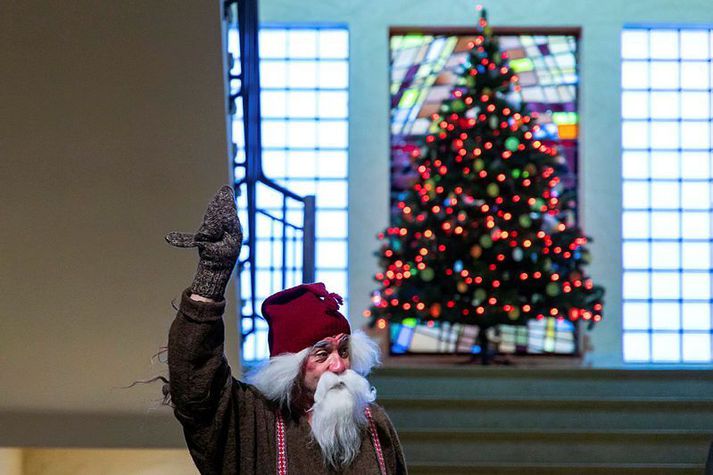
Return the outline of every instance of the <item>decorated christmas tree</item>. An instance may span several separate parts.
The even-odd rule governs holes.
[[[474,41],[469,44],[470,52],[450,98],[442,104],[424,141],[411,151],[411,165],[417,173],[416,178],[399,197],[392,225],[378,236],[382,244],[378,253],[382,271],[375,275],[380,287],[374,292],[372,308],[366,313],[379,327],[409,319],[430,325],[451,322],[474,325],[480,328],[480,345],[487,354],[486,329],[502,324],[525,326],[530,319],[556,318],[593,323],[601,320],[603,289],[593,284],[582,268],[591,261],[586,245],[588,240],[576,224],[576,189],[566,188],[563,178],[569,174],[566,162],[558,153],[556,144],[538,140],[538,122],[511,94],[517,90],[517,77],[509,67],[507,55],[499,51],[498,42],[490,31],[485,11],[481,11]]]

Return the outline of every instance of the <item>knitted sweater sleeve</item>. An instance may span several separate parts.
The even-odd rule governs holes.
[[[218,474],[228,467],[235,467],[239,453],[239,446],[236,442],[237,417],[233,401],[240,396],[242,384],[235,384],[223,352],[224,340],[224,326],[222,318],[226,302],[197,302],[190,299],[190,291],[186,290],[182,295],[180,307],[169,331],[168,358],[171,395],[175,415],[182,425],[187,444],[194,462],[202,474]]]

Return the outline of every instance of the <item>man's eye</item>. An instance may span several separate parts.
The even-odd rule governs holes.
[[[346,349],[340,351],[340,355],[342,358],[346,358],[349,357],[349,351]]]
[[[327,357],[327,353],[323,351],[322,351],[315,353],[314,356],[319,359],[324,359]]]

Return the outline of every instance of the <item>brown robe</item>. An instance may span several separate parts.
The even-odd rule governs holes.
[[[185,438],[192,457],[201,474],[276,474],[275,404],[267,399],[254,387],[233,378],[224,354],[224,326],[222,318],[226,302],[208,303],[191,300],[187,289],[182,295],[180,307],[169,333],[168,357],[171,395],[175,416],[183,426]],[[298,420],[286,419],[286,443],[288,466],[288,474],[379,474],[377,457],[368,429],[364,429],[360,453],[349,466],[337,472],[325,467],[319,446],[311,437],[310,427],[304,416]],[[388,474],[406,474],[407,470],[397,433],[381,406],[372,403],[371,408]]]

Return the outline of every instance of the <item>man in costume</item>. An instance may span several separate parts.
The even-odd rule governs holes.
[[[223,352],[224,328],[222,317],[225,307],[224,292],[240,251],[242,236],[232,189],[224,185],[209,204],[202,224],[195,234],[171,233],[165,239],[176,247],[198,247],[200,259],[192,286],[183,292],[180,307],[169,333],[168,355],[171,400],[176,418],[180,421],[192,457],[201,474],[334,474],[404,474],[406,468],[398,436],[383,409],[374,403],[375,391],[364,378],[379,361],[379,347],[360,331],[351,331],[348,321],[338,310],[343,301],[340,296],[328,292],[322,283],[305,284],[273,294],[263,302],[262,313],[269,325],[268,339],[271,357],[265,365],[253,372],[246,383],[233,378]]]

